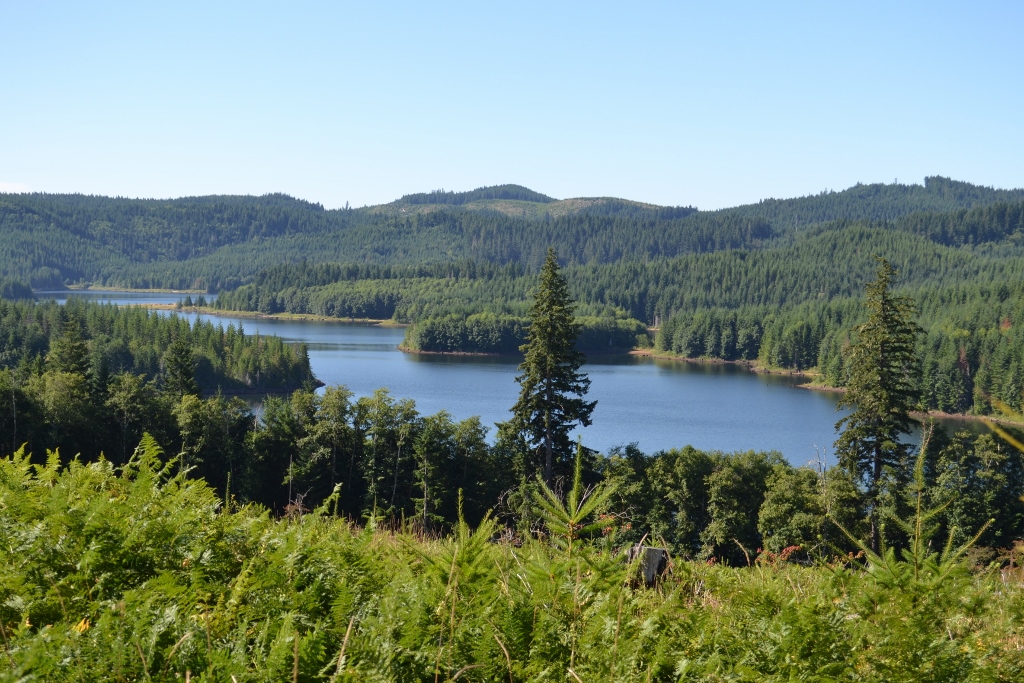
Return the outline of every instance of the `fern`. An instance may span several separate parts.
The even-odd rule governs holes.
[[[599,536],[593,517],[607,491],[584,489],[578,467],[564,499],[540,488],[538,504],[550,538],[505,542],[491,516],[474,529],[462,519],[445,538],[337,519],[324,508],[296,519],[276,519],[255,505],[225,508],[209,487],[170,468],[154,440],[146,439],[128,465],[61,463],[55,455],[37,469],[23,452],[0,461],[0,566],[0,682],[30,680],[62,682],[121,681],[396,681],[437,682],[528,681],[817,681],[1020,680],[1024,667],[1019,628],[1024,585],[995,573],[968,574],[960,547],[929,548],[935,517],[921,500],[922,469],[917,472],[918,509],[901,527],[912,541],[904,553],[868,554],[866,571],[843,562],[832,565],[757,564],[739,568],[676,560],[672,574],[653,591],[629,588],[629,568],[611,535]]]

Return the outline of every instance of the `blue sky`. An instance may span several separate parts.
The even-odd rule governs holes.
[[[864,182],[919,182],[933,173],[998,187],[1024,187],[1024,2],[790,3],[494,3],[69,3],[0,1],[0,189],[149,197],[284,192],[332,207],[385,202],[411,192],[516,182],[556,197],[613,195],[663,204],[717,208],[773,197],[797,196]]]

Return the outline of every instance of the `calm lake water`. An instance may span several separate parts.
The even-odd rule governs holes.
[[[580,431],[585,445],[606,452],[613,447],[634,442],[647,453],[689,444],[707,450],[778,450],[794,465],[804,465],[820,456],[831,464],[834,424],[844,414],[836,411],[837,394],[799,388],[800,379],[791,376],[755,374],[733,365],[695,364],[623,355],[591,357],[584,368],[593,382],[589,398],[598,401],[591,426]],[[515,378],[518,359],[464,356],[425,356],[398,352],[404,329],[351,323],[251,319],[185,314],[187,318],[208,317],[213,323],[242,325],[247,333],[276,334],[287,341],[306,342],[314,374],[328,385],[344,384],[358,396],[368,395],[380,387],[387,387],[396,398],[413,398],[422,415],[446,410],[458,420],[478,414],[486,426],[506,419],[519,391]],[[71,296],[125,304],[176,302],[185,295],[148,293],[83,291],[39,294],[62,301]]]

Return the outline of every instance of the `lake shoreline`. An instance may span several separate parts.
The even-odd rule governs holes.
[[[114,287],[88,284],[83,286],[72,285],[65,287],[66,291],[78,292],[89,291],[112,292],[141,293],[189,294],[207,295],[211,293],[205,290],[191,289],[170,289],[148,288],[136,288]],[[41,291],[62,291],[60,290],[38,290]]]
[[[483,352],[461,351],[431,351],[411,348],[399,343],[397,347],[400,352],[417,355],[479,357],[522,357],[522,353],[500,352]]]
[[[846,394],[846,387],[835,387],[830,385],[814,383],[813,379],[821,374],[804,371],[772,369],[761,366],[754,361],[739,360],[735,361],[713,358],[693,358],[656,352],[652,349],[636,349],[628,353],[632,355],[645,356],[656,359],[669,360],[697,364],[724,365],[734,365],[743,367],[752,373],[781,375],[808,378],[808,382],[791,385],[795,388],[820,392]],[[926,412],[914,411],[910,415],[920,420],[931,418],[980,422],[990,422],[1015,427],[1023,427],[1024,423],[1001,417],[939,411],[930,411]]]
[[[524,354],[517,352],[491,352],[469,351],[433,351],[417,349],[413,349],[401,343],[397,348],[404,353],[420,355],[453,356],[468,356],[485,357],[508,358],[522,358]],[[601,353],[592,353],[589,355],[598,356],[614,356],[637,355],[632,351],[610,351]]]
[[[238,311],[206,307],[199,307],[195,306],[179,308],[177,304],[166,304],[144,303],[142,304],[135,304],[149,309],[188,313],[196,313],[218,317],[231,317],[253,319],[324,322],[347,324],[357,324],[399,328],[408,327],[408,324],[395,322],[389,319],[353,318],[342,318],[312,314],[278,313],[266,313],[251,311]]]
[[[226,397],[237,397],[242,398],[264,396],[289,396],[295,392],[305,388],[303,384],[287,387],[267,388],[238,389],[226,390],[219,388],[214,391],[210,391],[201,389],[200,394],[204,397],[211,397],[219,395]],[[314,388],[321,388],[327,386],[325,383],[318,379],[313,379]]]
[[[695,364],[712,365],[732,365],[746,368],[750,372],[762,374],[785,375],[812,379],[819,374],[805,371],[767,368],[754,361],[746,360],[728,360],[716,358],[688,357],[657,351],[653,349],[634,349],[628,352],[631,355],[644,356],[662,360],[670,360]]]

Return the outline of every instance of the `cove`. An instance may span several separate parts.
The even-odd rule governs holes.
[[[591,356],[584,368],[593,383],[588,398],[598,401],[591,426],[579,431],[585,445],[603,452],[634,442],[645,453],[688,445],[707,450],[777,450],[797,467],[819,459],[833,465],[834,424],[844,414],[836,411],[837,394],[798,388],[804,380],[796,376],[756,374],[736,365],[688,363],[625,355]],[[405,354],[396,348],[405,335],[402,328],[344,322],[241,318],[182,313],[188,319],[207,318],[215,324],[243,326],[247,334],[275,334],[287,341],[306,343],[314,375],[328,385],[345,385],[359,398],[385,386],[395,398],[413,398],[421,415],[447,410],[456,420],[478,415],[494,436],[493,423],[506,420],[519,390],[515,381],[517,358]],[[127,304],[174,303],[185,296],[176,294],[85,291],[77,292],[40,293],[39,297],[63,300],[70,296]]]

